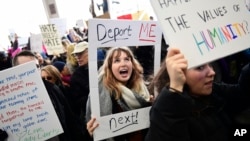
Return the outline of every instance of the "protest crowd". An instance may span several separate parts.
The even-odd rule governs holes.
[[[188,69],[188,63],[185,57],[178,48],[169,47],[164,38],[161,38],[161,65],[159,70],[155,75],[153,70],[154,56],[154,46],[149,46],[146,48],[139,46],[98,48],[97,52],[98,78],[99,90],[101,109],[101,116],[108,115],[145,107],[152,106],[150,113],[150,124],[149,128],[106,139],[108,141],[165,141],[169,140],[174,141],[188,141],[199,140],[203,141],[224,140],[229,140],[233,135],[236,128],[244,127],[250,131],[250,106],[249,102],[250,98],[250,49],[245,50],[219,59],[211,63],[207,63],[197,67]],[[63,129],[64,133],[50,139],[47,141],[92,141],[95,129],[102,123],[97,123],[95,117],[92,117],[89,96],[90,91],[89,68],[89,51],[88,30],[80,31],[75,27],[60,39],[64,53],[55,53],[50,56],[47,52],[45,44],[42,45],[43,52],[33,52],[30,46],[30,39],[25,47],[20,47],[18,43],[18,33],[8,50],[0,52],[0,72],[33,60],[37,60],[37,67]],[[8,134],[2,129],[0,131],[0,141],[4,141],[8,138]]]
[[[15,57],[22,54],[24,52],[28,52],[34,55],[34,56],[39,62],[38,66],[41,71],[41,77],[45,83],[57,87],[60,94],[63,98],[55,98],[58,99],[64,99],[63,101],[59,100],[59,104],[63,104],[64,108],[67,107],[66,112],[63,108],[59,111],[72,116],[63,118],[69,118],[73,121],[75,116],[75,122],[80,122],[77,124],[72,124],[72,122],[61,123],[66,125],[64,130],[72,130],[72,128],[76,131],[73,132],[80,132],[77,137],[75,134],[73,140],[92,140],[91,135],[93,131],[87,131],[87,122],[85,118],[86,108],[86,104],[88,99],[89,89],[88,55],[88,39],[83,40],[76,32],[78,39],[73,39],[68,36],[62,37],[61,40],[65,53],[60,54],[48,55],[45,50],[44,52],[32,52],[30,49],[29,44],[23,48],[19,48],[17,37],[8,52],[1,52],[1,71],[16,65],[12,63]],[[214,77],[214,81],[218,82],[234,84],[238,81],[241,69],[249,62],[249,52],[248,50],[217,60],[214,64],[214,69],[217,73]],[[145,83],[149,89],[150,94],[154,95],[149,84],[154,83],[152,63],[154,56],[153,52],[154,50],[153,46],[146,50],[141,47],[129,47],[134,56],[142,66],[142,70],[144,70],[143,77]],[[98,68],[101,68],[109,49],[104,48],[97,51],[98,57]],[[164,64],[168,46],[162,38],[161,61]],[[246,111],[243,117],[241,114],[237,119],[245,124],[249,124],[250,112]],[[143,131],[144,137],[135,138],[131,140],[139,139],[143,141],[147,131]],[[69,127],[70,126],[66,124],[77,125],[82,127]],[[67,140],[64,135],[64,141],[71,140],[69,135]],[[122,140],[125,138],[116,138],[116,140]],[[159,94],[162,88],[162,86],[161,89],[157,89]],[[151,132],[149,139],[153,136]],[[92,124],[95,119],[91,119]],[[90,118],[88,114],[88,121]],[[6,134],[1,134],[6,136]]]

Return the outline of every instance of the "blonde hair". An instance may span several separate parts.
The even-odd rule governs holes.
[[[131,50],[127,47],[111,47],[113,48],[109,49],[106,57],[102,66],[99,71],[100,71],[100,74],[103,74],[103,78],[102,82],[103,84],[111,94],[114,94],[115,98],[116,99],[120,99],[122,94],[119,86],[120,84],[112,72],[112,63],[113,58],[121,55],[121,51],[122,52],[126,53],[131,60],[132,64],[132,74],[126,86],[127,87],[138,93],[141,91],[141,84],[143,81],[143,75],[142,77],[143,72],[143,68],[135,58]],[[115,53],[117,53],[116,56],[115,55],[114,57]]]
[[[72,53],[74,49],[76,44],[74,43],[70,43],[72,44],[69,44],[67,48],[67,52],[66,56],[67,56],[66,62],[72,64],[73,66],[77,66],[77,61],[73,55],[72,54]]]
[[[67,51],[67,47],[72,43],[67,39],[63,39],[61,42],[63,47],[65,51]]]
[[[47,73],[52,76],[55,81],[55,84],[60,85],[58,84],[62,84],[62,80],[61,75],[57,68],[55,66],[51,65],[47,65],[43,67],[42,66],[41,71],[45,71]]]

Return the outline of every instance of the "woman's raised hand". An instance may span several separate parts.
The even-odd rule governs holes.
[[[166,67],[169,75],[170,81],[170,87],[179,91],[182,92],[183,90],[184,83],[186,82],[185,72],[187,69],[188,64],[187,61],[184,56],[180,51],[178,48],[169,48],[168,51],[167,56],[165,62],[166,60]]]

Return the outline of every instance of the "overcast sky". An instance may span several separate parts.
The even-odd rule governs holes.
[[[28,37],[30,32],[36,34],[40,33],[39,25],[48,23],[42,0],[6,0],[1,2],[0,9],[0,45],[0,49],[9,45],[8,36],[11,30],[15,32],[22,37]],[[67,27],[73,27],[78,19],[82,19],[87,20],[92,17],[89,11],[89,7],[92,0],[56,0],[58,10],[60,18],[67,18]],[[134,2],[132,4],[143,5],[141,6],[148,10],[149,8],[145,8],[149,6],[149,0],[130,0]]]

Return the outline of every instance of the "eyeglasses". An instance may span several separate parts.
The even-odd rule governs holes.
[[[42,79],[50,81],[51,79],[52,81],[52,77],[50,76],[45,76],[47,77],[42,77]]]
[[[84,53],[85,55],[87,51],[85,50],[83,51],[78,53],[74,53],[74,57],[81,57]]]

